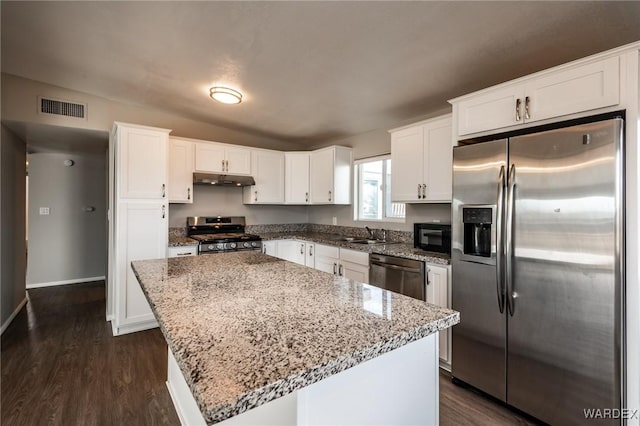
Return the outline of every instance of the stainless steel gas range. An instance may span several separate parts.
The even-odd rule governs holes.
[[[231,251],[261,251],[262,247],[261,238],[257,235],[245,233],[245,217],[227,217],[216,216],[212,217],[187,217],[187,233],[189,237],[199,242],[198,249],[199,254],[228,252]]]

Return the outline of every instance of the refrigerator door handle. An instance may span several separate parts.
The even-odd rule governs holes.
[[[503,165],[500,170],[498,180],[497,207],[497,215],[496,220],[497,224],[496,229],[496,274],[498,307],[501,314],[504,312],[505,299],[503,279],[503,256],[504,256],[502,236],[504,201],[505,179],[505,166]]]
[[[513,295],[513,264],[512,260],[513,256],[513,222],[515,199],[515,187],[516,169],[514,164],[512,164],[509,172],[508,181],[507,206],[506,221],[506,256],[506,295],[507,305],[510,316],[514,316],[515,302]]]

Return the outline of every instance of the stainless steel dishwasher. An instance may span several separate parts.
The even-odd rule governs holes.
[[[426,297],[425,266],[424,262],[391,256],[376,254],[370,254],[369,259],[370,266],[369,279],[369,284],[391,291],[425,301]]]

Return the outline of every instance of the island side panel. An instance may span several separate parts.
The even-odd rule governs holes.
[[[438,341],[438,332],[399,348],[320,381],[298,391],[298,426],[304,426],[348,424],[369,425],[437,425],[439,420]]]

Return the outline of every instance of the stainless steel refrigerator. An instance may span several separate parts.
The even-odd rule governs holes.
[[[452,307],[461,313],[461,323],[452,329],[452,376],[550,424],[585,424],[585,409],[622,408],[623,279],[624,244],[623,219],[623,119],[615,118],[571,127],[462,146],[454,148],[452,220]],[[621,421],[601,419],[593,422],[617,423]]]

